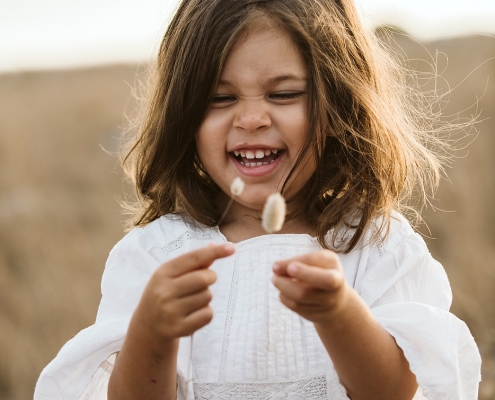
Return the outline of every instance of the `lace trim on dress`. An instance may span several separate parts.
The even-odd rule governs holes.
[[[227,361],[227,355],[229,344],[229,340],[232,323],[236,304],[238,289],[238,281],[239,273],[238,269],[237,258],[235,258],[234,265],[233,274],[227,308],[227,314],[225,324],[226,324],[223,338],[221,358],[219,376],[219,381],[222,382],[225,380],[226,367]]]
[[[282,399],[293,400],[322,400],[327,399],[327,385],[325,376],[318,376],[303,380],[274,383],[194,383],[195,400],[250,400],[254,399],[259,400],[278,400]]]
[[[377,238],[376,245],[378,251],[379,257],[377,258],[381,259],[386,252],[385,246],[384,243],[384,239],[381,232]],[[378,228],[374,223],[371,228],[372,230],[372,237],[376,236],[379,232]]]
[[[176,239],[166,244],[163,249],[168,255],[172,252],[181,248],[187,241],[192,239],[199,240],[211,240],[212,236],[211,231],[198,231],[196,232],[186,231]]]

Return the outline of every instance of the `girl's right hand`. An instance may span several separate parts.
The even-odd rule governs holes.
[[[203,248],[184,254],[161,265],[153,274],[144,291],[134,317],[139,319],[143,327],[147,327],[161,339],[171,340],[190,335],[211,321],[213,313],[209,303],[212,299],[212,295],[208,287],[216,281],[216,273],[208,268],[217,259],[230,256],[236,251],[232,242],[220,245],[210,244]]]
[[[188,253],[169,261],[158,267],[147,284],[132,318],[121,350],[118,354],[109,382],[108,400],[137,399],[175,399],[177,391],[177,354],[180,337],[190,335],[211,321],[213,314],[209,305],[212,295],[208,288],[216,279],[216,274],[208,268],[217,259],[227,257],[235,252],[234,244],[228,243],[220,245],[211,244],[205,247]]]

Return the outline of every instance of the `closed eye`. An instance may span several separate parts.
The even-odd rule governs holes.
[[[279,92],[273,93],[269,95],[269,98],[273,100],[279,100],[281,101],[295,99],[299,98],[305,95],[306,94],[305,92],[297,91],[293,91],[289,92]]]
[[[223,104],[236,101],[236,97],[235,96],[227,95],[214,95],[212,98],[211,102],[215,104]]]
[[[302,97],[307,93],[303,91],[288,91],[286,92],[277,92],[269,94],[265,97],[273,101],[282,103]],[[225,105],[226,106],[237,101],[238,100],[237,96],[231,95],[214,95],[211,100],[212,104],[219,106]]]

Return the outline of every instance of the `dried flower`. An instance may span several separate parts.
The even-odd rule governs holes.
[[[230,189],[232,196],[239,196],[243,191],[245,185],[243,180],[239,177],[236,177],[233,181],[230,187]]]
[[[280,231],[283,225],[285,218],[286,210],[286,206],[285,201],[283,197],[280,193],[274,193],[268,197],[263,210],[262,219],[262,227],[267,233],[271,233],[275,232]]]
[[[227,206],[219,220],[217,224],[219,227],[227,215],[228,212],[233,202],[235,197],[239,196],[243,191],[245,185],[243,180],[239,177],[236,177],[233,181],[230,187],[231,197]]]

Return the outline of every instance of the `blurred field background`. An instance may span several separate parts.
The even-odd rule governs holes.
[[[0,400],[31,400],[36,380],[43,367],[55,356],[63,344],[80,330],[93,323],[100,298],[100,280],[108,252],[123,235],[123,216],[115,199],[128,191],[117,160],[102,150],[117,151],[119,134],[125,125],[124,110],[131,114],[135,106],[131,91],[136,79],[137,65],[127,65],[68,71],[8,74],[0,75]],[[480,388],[480,400],[495,399],[495,215],[493,204],[495,197],[495,59],[495,39],[479,35],[420,44],[402,35],[395,35],[392,41],[407,56],[409,65],[416,70],[432,72],[431,65],[435,58],[443,79],[436,80],[445,92],[447,83],[455,88],[444,111],[446,115],[459,113],[460,118],[469,118],[480,110],[482,121],[476,126],[480,133],[449,171],[450,181],[443,181],[436,197],[435,206],[448,212],[427,210],[424,217],[435,239],[427,239],[431,253],[444,264],[450,278],[454,294],[453,312],[467,322],[481,350],[483,358],[483,381]]]

